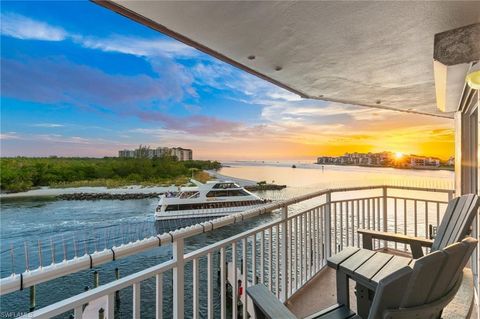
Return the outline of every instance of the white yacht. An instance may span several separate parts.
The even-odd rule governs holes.
[[[264,204],[269,201],[264,200],[241,187],[237,184],[231,181],[209,181],[204,184],[191,180],[197,186],[191,187],[182,187],[176,192],[168,192],[161,196],[155,214],[155,220],[166,220],[199,218],[210,217],[218,217],[246,210]]]

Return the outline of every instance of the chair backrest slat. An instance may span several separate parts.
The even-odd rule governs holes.
[[[407,266],[381,280],[378,285],[369,315],[369,319],[383,318],[388,312],[389,318],[409,318],[413,316],[420,318],[438,318],[442,309],[454,296],[461,280],[461,274],[470,256],[477,244],[477,240],[468,237],[463,240],[425,256],[415,261],[413,267]]]
[[[439,250],[423,257],[417,260],[414,265],[412,275],[406,288],[404,296],[401,303],[401,307],[414,307],[426,303],[429,296],[441,271],[446,260],[447,256],[443,251]]]
[[[432,289],[426,303],[432,302],[440,298],[451,290],[462,273],[463,269],[467,263],[471,254],[476,247],[474,238],[467,238],[457,244],[451,245],[442,250],[447,255],[447,259],[443,266],[442,270]]]
[[[448,205],[445,214],[439,227],[431,250],[434,251],[444,248],[453,243],[461,241],[467,234],[470,226],[475,216],[480,203],[479,196],[472,194],[468,194],[451,200]]]

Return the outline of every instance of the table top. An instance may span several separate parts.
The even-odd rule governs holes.
[[[347,247],[337,254],[327,259],[327,264],[338,271],[342,271],[355,281],[372,290],[375,290],[380,280],[392,273],[408,265],[413,266],[414,260],[407,257],[397,256],[381,252],[353,247]]]

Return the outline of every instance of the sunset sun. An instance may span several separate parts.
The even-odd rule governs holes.
[[[396,152],[395,155],[395,156],[397,160],[401,159],[404,155],[404,154],[400,152]]]

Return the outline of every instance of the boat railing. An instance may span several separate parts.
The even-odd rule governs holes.
[[[73,312],[76,319],[82,318],[82,305],[105,297],[105,318],[114,318],[114,300],[116,291],[132,287],[132,308],[133,318],[139,318],[141,311],[141,287],[147,280],[155,280],[155,318],[162,318],[166,310],[175,318],[192,317],[236,317],[241,313],[245,319],[249,310],[249,299],[239,295],[245,286],[262,281],[281,301],[286,301],[315,276],[325,265],[327,257],[349,245],[360,246],[360,239],[356,229],[363,228],[396,232],[419,236],[430,237],[431,231],[439,224],[448,201],[454,194],[452,190],[382,186],[322,190],[218,219],[144,240],[145,248],[155,241],[157,246],[171,244],[173,259],[29,313],[24,317],[46,318],[66,313]],[[281,209],[278,219],[186,254],[184,244],[185,239],[227,225],[231,225],[275,209]],[[478,296],[478,264],[474,264],[478,256],[478,247],[471,267],[475,277],[475,287]],[[295,205],[302,205],[306,208],[297,213],[289,209]],[[376,241],[376,248],[387,247],[384,241]],[[474,235],[478,238],[478,217],[474,227]],[[394,245],[389,247],[408,251],[408,247]],[[173,290],[164,289],[166,282]],[[236,307],[238,299],[243,307]],[[143,243],[137,243],[138,249]],[[227,280],[231,289],[227,289]],[[228,276],[229,269],[234,269]]]

